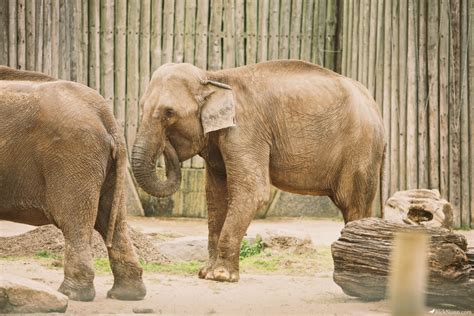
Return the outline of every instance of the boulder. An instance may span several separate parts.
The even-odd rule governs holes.
[[[398,191],[391,197],[387,201],[384,207],[384,214],[383,218],[389,221],[402,224],[415,225],[422,225],[428,227],[442,227],[450,229],[453,227],[453,210],[451,205],[447,200],[442,199],[438,190],[418,189],[404,191]]]
[[[3,273],[0,276],[0,313],[37,313],[60,312],[65,312],[68,305],[68,297],[49,287],[43,284],[17,276]]]

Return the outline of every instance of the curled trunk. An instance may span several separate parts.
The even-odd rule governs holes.
[[[181,181],[181,174],[179,158],[173,146],[166,140],[161,142],[161,144],[157,141],[153,141],[153,137],[139,136],[135,142],[132,153],[132,169],[136,179],[141,188],[149,194],[158,197],[165,197],[174,193],[179,189]],[[156,162],[163,152],[166,168],[166,181],[160,180],[156,173]]]

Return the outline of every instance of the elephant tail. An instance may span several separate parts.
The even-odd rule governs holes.
[[[102,114],[102,119],[107,130],[112,139],[111,142],[111,156],[115,163],[115,184],[112,203],[109,218],[106,239],[106,247],[111,248],[118,215],[122,209],[124,201],[125,181],[125,177],[127,170],[127,158],[125,142],[115,119],[108,108]]]

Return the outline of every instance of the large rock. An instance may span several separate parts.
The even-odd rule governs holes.
[[[442,199],[438,190],[418,189],[403,191],[396,192],[393,196],[388,199],[384,208],[384,219],[401,224],[418,225],[422,225],[428,227],[442,227],[450,229],[453,227],[453,210],[451,204],[444,199]]]
[[[2,273],[0,277],[0,313],[34,313],[65,312],[68,305],[68,297],[43,284],[17,276]]]

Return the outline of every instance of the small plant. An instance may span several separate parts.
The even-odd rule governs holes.
[[[51,252],[47,250],[40,250],[42,251],[38,251],[35,256],[39,258],[50,259],[58,259],[62,258],[58,255]]]
[[[257,235],[256,240],[254,244],[250,244],[247,240],[244,239],[241,244],[240,253],[240,259],[242,259],[246,258],[260,254],[263,250],[264,247],[262,239],[259,235]]]

